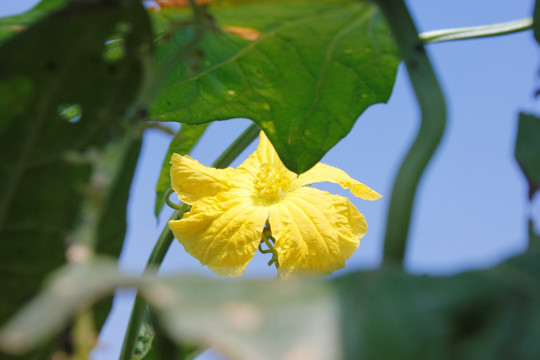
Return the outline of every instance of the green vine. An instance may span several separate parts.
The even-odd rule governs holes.
[[[384,262],[402,263],[405,255],[408,234],[415,195],[419,182],[428,163],[439,144],[444,132],[446,121],[446,106],[444,97],[432,67],[408,10],[403,0],[378,0],[377,2],[385,15],[404,61],[422,114],[420,128],[416,138],[409,151],[402,163],[395,180],[391,197],[387,220],[384,250]]]

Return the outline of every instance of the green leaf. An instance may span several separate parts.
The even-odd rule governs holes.
[[[6,17],[0,18],[0,43],[14,35],[25,30],[29,26],[38,20],[44,17],[51,12],[61,7],[68,0],[42,0],[35,7],[24,13]]]
[[[163,162],[162,168],[156,185],[155,215],[158,216],[165,202],[164,198],[167,191],[171,186],[170,179],[170,160],[173,153],[177,153],[183,155],[189,154],[193,149],[207,128],[208,124],[198,125],[194,126],[183,124],[178,132],[171,141],[169,148]]]
[[[530,114],[520,113],[518,131],[515,152],[515,156],[529,183],[529,198],[532,198],[540,186],[540,118]]]
[[[0,92],[2,95],[0,98],[0,107],[4,112],[1,120],[0,121],[0,133],[15,119],[24,113],[30,105],[33,93],[33,84],[29,79],[23,76],[15,76],[0,83]]]
[[[185,275],[169,278],[157,278],[153,276],[134,277],[120,273],[116,267],[116,263],[100,259],[85,265],[68,265],[56,274],[45,291],[11,321],[0,333],[0,351],[21,352],[46,340],[59,330],[79,308],[113,292],[116,287],[137,287],[156,313],[160,324],[177,343],[190,342],[213,346],[236,359],[272,359],[294,358],[303,354],[308,358],[320,357],[326,359],[336,359],[339,351],[336,341],[337,327],[335,315],[338,311],[334,304],[330,286],[324,283],[289,281],[246,281],[226,282]]]
[[[301,173],[313,166],[331,148],[350,131],[356,120],[369,105],[387,101],[393,85],[399,59],[384,20],[375,6],[369,2],[347,1],[268,1],[218,2],[209,8],[219,30],[208,30],[200,45],[204,58],[198,71],[185,63],[179,63],[172,73],[152,109],[153,115],[164,120],[195,124],[241,117],[253,120],[264,130],[289,169]],[[194,32],[189,29],[180,32],[159,49],[159,56],[164,58],[179,44],[185,44]],[[165,19],[180,19],[184,11],[164,9],[154,13],[156,26],[161,27]]]
[[[56,274],[45,291],[13,319],[0,333],[0,350],[19,352],[33,347],[51,337],[81,308],[113,292],[116,287],[137,287],[157,316],[160,328],[164,329],[169,337],[180,344],[186,341],[211,346],[235,359],[381,359],[534,359],[540,358],[540,349],[537,341],[540,333],[540,244],[532,244],[529,251],[488,270],[473,271],[447,277],[416,276],[407,274],[397,267],[387,267],[373,272],[356,272],[328,282],[301,279],[282,281],[222,281],[184,275],[166,278],[145,275],[139,278],[120,273],[112,261],[97,259],[91,264],[66,266]]]
[[[409,276],[397,268],[387,268],[371,273],[354,273],[337,280],[340,291],[340,308],[342,312],[342,333],[344,337],[345,358],[350,359],[450,359],[540,359],[540,347],[533,345],[539,337],[540,305],[540,249],[537,245],[533,250],[488,270],[469,272],[450,277]]]
[[[3,115],[0,120],[0,271],[3,280],[0,304],[0,324],[36,294],[44,277],[65,262],[66,245],[70,242],[91,170],[90,150],[98,150],[120,133],[120,121],[136,95],[142,78],[141,47],[149,48],[151,39],[150,26],[145,10],[137,1],[126,7],[111,1],[75,2],[37,22],[25,31],[7,40],[0,49],[0,89],[14,89],[8,96],[9,101],[0,101],[0,110]],[[124,216],[127,193],[138,148],[136,141],[124,165],[127,172],[116,179],[113,186],[120,186],[118,197],[107,204],[99,231],[105,242],[98,244],[98,251],[118,255],[123,238],[125,222]],[[104,58],[105,42],[111,35],[120,32],[124,36],[126,51],[124,57],[112,63]],[[67,121],[64,110],[73,106],[80,108],[83,116]]]

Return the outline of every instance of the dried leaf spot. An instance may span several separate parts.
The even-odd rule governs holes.
[[[159,7],[163,8],[170,7],[168,8],[183,7],[188,7],[189,5],[189,0],[156,0],[156,2],[159,6]],[[213,0],[195,0],[195,3],[199,5],[206,4],[210,3]]]
[[[227,26],[221,29],[224,30],[222,31],[232,34],[237,35],[249,41],[255,41],[259,38],[261,34],[258,30],[251,28],[235,26]]]
[[[239,330],[246,331],[254,331],[259,328],[263,321],[263,313],[259,308],[250,303],[238,302],[231,302],[224,305],[221,311],[222,318],[229,324]]]
[[[26,26],[20,25],[13,25],[11,26],[12,30],[20,32],[25,30],[26,28]]]

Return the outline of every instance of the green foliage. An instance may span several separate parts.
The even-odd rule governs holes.
[[[224,282],[186,275],[164,278],[147,275],[139,278],[119,273],[114,262],[101,259],[85,265],[68,265],[56,274],[43,294],[36,298],[28,308],[14,319],[0,335],[0,347],[12,350],[22,350],[45,340],[58,330],[79,308],[81,301],[93,301],[114,291],[116,287],[137,287],[156,313],[160,324],[169,337],[181,345],[185,341],[212,346],[236,359],[278,359],[296,355],[302,358],[341,359],[487,359],[539,359],[540,351],[536,341],[540,333],[540,265],[537,260],[540,253],[540,248],[536,245],[528,253],[514,258],[492,269],[439,278],[407,275],[401,269],[390,267],[371,272],[356,272],[330,282],[317,282],[305,280]],[[337,334],[345,336],[344,348],[340,346]],[[85,281],[86,287],[73,286]],[[56,306],[61,301],[65,306]]]
[[[60,334],[71,339],[70,325],[91,306],[100,327],[109,311],[111,294],[119,287],[137,287],[142,297],[135,309],[148,310],[133,326],[136,339],[135,359],[188,359],[209,344],[237,359],[317,358],[330,359],[431,359],[540,358],[537,340],[540,335],[540,249],[530,223],[531,250],[492,269],[442,278],[409,275],[390,265],[373,272],[358,272],[325,282],[307,280],[223,282],[190,276],[156,277],[153,271],[138,277],[119,273],[116,262],[125,232],[125,208],[141,144],[139,138],[148,105],[152,118],[184,123],[171,143],[158,180],[155,213],[159,214],[169,182],[169,161],[171,153],[189,154],[204,132],[209,121],[241,117],[250,118],[267,133],[288,168],[303,173],[350,131],[358,116],[370,105],[388,100],[399,59],[381,12],[372,3],[348,0],[275,0],[213,1],[210,6],[153,11],[154,37],[147,15],[139,1],[123,0],[71,1],[45,0],[27,13],[0,20],[0,112],[0,269],[3,295],[0,299],[0,323],[24,304],[30,303],[0,331],[0,349],[16,353],[37,349],[25,358],[50,358],[55,348],[52,339]],[[397,258],[404,252],[415,187],[438,140],[426,143],[426,133],[444,129],[444,99],[403,2],[380,0],[410,74],[423,113],[422,138],[404,163],[405,178],[398,178],[395,189],[408,197],[408,210],[401,199],[390,206],[406,230],[390,217],[389,225],[403,240]],[[515,154],[530,183],[531,197],[540,185],[540,118],[521,113]],[[225,166],[257,135],[259,128],[252,125],[215,163],[216,168]],[[66,249],[74,244],[110,256],[65,265]],[[148,264],[160,264],[173,237],[165,227]],[[58,268],[41,293],[36,296],[45,276]],[[538,39],[539,6],[535,7],[534,30]],[[453,29],[462,38],[472,35]],[[152,37],[158,53],[152,53]]]
[[[123,115],[135,97],[142,77],[140,47],[149,46],[150,26],[144,10],[138,2],[122,9],[119,4],[98,2],[86,3],[72,3],[50,16],[37,22],[25,31],[7,40],[0,49],[0,89],[4,89],[0,109],[3,115],[0,121],[0,266],[4,295],[0,301],[0,321],[4,322],[20,306],[32,298],[39,288],[44,276],[65,262],[66,250],[78,220],[80,207],[86,201],[91,201],[92,194],[87,192],[94,154],[99,154],[102,147],[121,132]],[[104,200],[102,217],[96,230],[99,235],[98,251],[118,256],[123,240],[126,223],[117,217],[125,211],[129,187],[140,145],[139,141],[133,141],[129,147],[128,154],[116,170],[125,170],[112,180],[112,187],[119,191]],[[104,42],[116,31],[119,24],[127,25],[132,29],[125,33],[126,57],[113,64],[103,61]],[[82,116],[73,123],[65,119],[65,108],[82,108]],[[32,11],[48,11],[59,3],[46,1]],[[101,325],[108,311],[103,310],[98,317]]]
[[[519,124],[515,152],[515,156],[525,175],[529,184],[529,198],[532,198],[540,186],[540,118],[533,115],[521,113],[519,117]]]
[[[16,351],[23,350],[45,340],[58,331],[79,307],[82,301],[87,304],[113,292],[116,287],[137,287],[148,302],[157,313],[160,323],[174,341],[181,343],[187,341],[206,345],[210,343],[239,359],[269,359],[284,358],[287,353],[307,351],[332,359],[339,349],[336,340],[338,311],[329,284],[313,282],[279,281],[274,282],[260,281],[224,282],[192,276],[181,276],[169,278],[157,278],[149,275],[138,278],[120,273],[116,268],[116,263],[97,258],[93,263],[82,265],[67,265],[54,276],[46,290],[30,304],[26,311],[14,319],[0,335],[0,348]],[[85,287],[73,286],[82,282],[86,283]],[[64,306],[56,306],[60,300]]]
[[[101,208],[100,208],[96,239],[97,241],[95,251],[99,254],[106,254],[118,257],[122,248],[126,227],[125,213],[130,192],[130,188],[133,176],[138,159],[141,146],[141,141],[138,135],[133,135],[133,139],[128,139],[125,144],[121,144],[126,148],[122,149],[125,153],[121,159],[115,163],[115,173],[111,174],[111,182]]]
[[[537,260],[540,253],[540,247],[535,246],[529,253],[516,257],[489,270],[469,272],[450,277],[437,278],[407,275],[397,268],[384,268],[372,273],[358,273],[347,275],[337,281],[340,291],[341,307],[344,311],[342,321],[346,359],[535,359],[540,357],[540,349],[535,343],[539,335],[540,307],[540,267]]]
[[[38,20],[44,17],[53,11],[61,7],[68,0],[42,0],[40,3],[30,10],[24,13],[2,18],[0,18],[0,43],[1,43],[10,37],[25,30],[29,26]]]
[[[198,125],[194,126],[183,124],[181,128],[171,141],[169,148],[163,162],[162,168],[156,185],[155,215],[158,216],[164,204],[165,200],[164,201],[165,194],[171,185],[170,180],[170,160],[173,153],[177,153],[183,155],[189,154],[197,143],[207,128],[208,124]]]
[[[287,167],[299,173],[306,171],[322,158],[324,154],[349,132],[358,117],[369,105],[387,101],[392,88],[399,59],[383,19],[373,4],[353,1],[267,1],[221,2],[212,5],[210,9],[217,29],[209,29],[200,43],[203,57],[199,68],[194,69],[180,62],[172,72],[152,109],[152,114],[164,120],[193,124],[240,117],[252,119],[266,132]],[[186,42],[193,30],[189,29],[176,33],[174,40],[159,50],[164,54],[171,51],[167,48]],[[164,19],[182,19],[183,11],[164,9],[155,15],[162,25]]]

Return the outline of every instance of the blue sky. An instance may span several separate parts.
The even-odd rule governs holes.
[[[537,75],[540,68],[539,55],[532,31],[504,36],[429,45],[427,49],[446,95],[449,113],[448,126],[442,144],[425,174],[418,191],[406,259],[407,270],[415,273],[450,274],[465,270],[487,267],[524,250],[526,246],[527,216],[532,210],[539,219],[539,203],[532,209],[527,200],[527,183],[513,157],[519,110],[538,112],[538,103],[534,101],[533,94],[538,85]],[[347,263],[347,268],[336,274],[353,270],[378,267],[381,260],[386,215],[395,173],[415,134],[419,120],[419,113],[405,71],[401,65],[390,102],[369,108],[359,119],[350,134],[326,155],[322,161],[340,168],[384,195],[381,200],[370,202],[353,198],[349,193],[334,185],[317,187],[348,196],[367,219],[369,229],[358,250]],[[132,190],[128,213],[129,228],[120,266],[130,272],[140,272],[155,241],[170,212],[165,211],[158,225],[153,215],[154,187],[171,136],[151,130],[145,136],[144,145]],[[531,16],[534,0],[468,0],[446,1],[408,0],[408,4],[420,31],[496,23]],[[191,156],[208,166],[250,121],[232,120],[213,124]],[[109,355],[94,356],[98,359],[115,358],[120,346],[117,334],[122,333],[130,310],[130,296],[125,296],[116,302],[115,311],[103,337],[102,350]],[[184,252],[180,244],[174,243],[162,267],[162,273],[195,272],[213,276],[209,271]],[[258,253],[246,271],[246,276],[273,277],[276,272],[266,266],[267,257]],[[36,0],[0,2],[0,15],[25,10]],[[256,148],[254,143],[233,166],[237,165]]]

